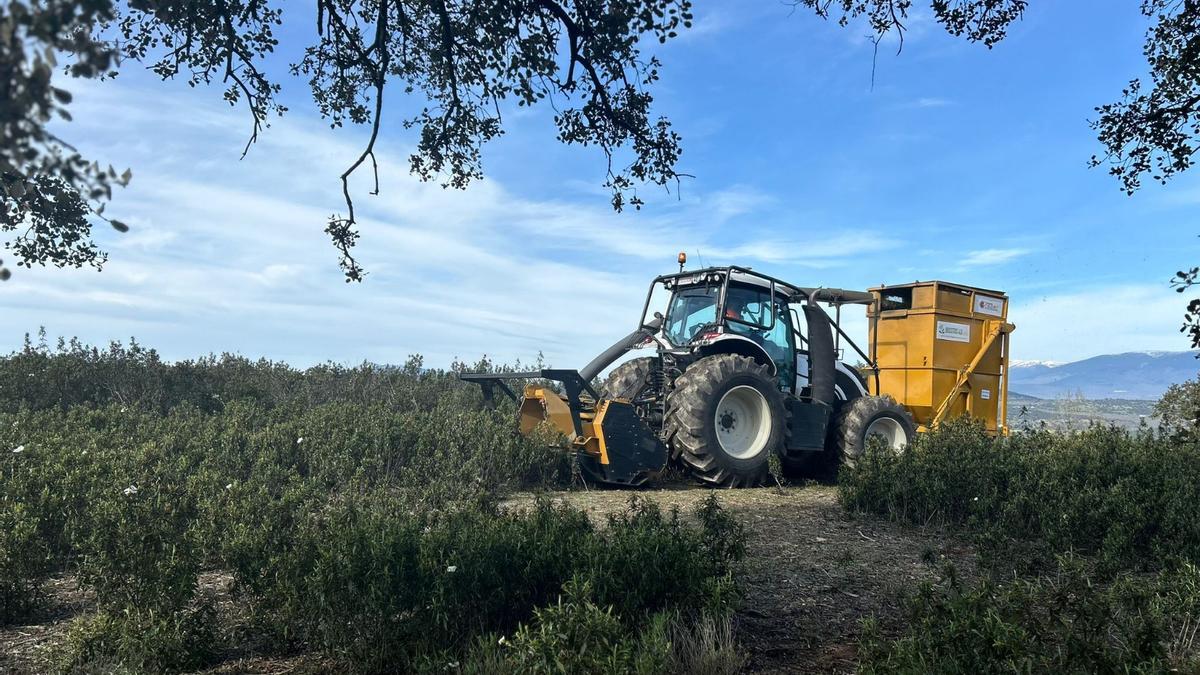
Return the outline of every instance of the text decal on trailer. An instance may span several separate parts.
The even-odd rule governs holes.
[[[936,331],[937,339],[959,342],[970,342],[970,325],[944,321],[937,321]]]
[[[1004,299],[980,295],[975,296],[974,310],[975,312],[989,315],[999,317],[1003,315],[1004,307]]]

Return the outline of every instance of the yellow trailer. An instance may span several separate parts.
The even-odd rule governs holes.
[[[876,393],[890,395],[911,412],[920,432],[928,430],[948,419],[968,415],[981,420],[991,434],[1007,434],[1009,336],[1016,326],[1007,322],[1008,298],[1003,292],[938,281],[927,281],[868,289],[876,298],[868,310],[870,356],[874,366],[871,387]]]

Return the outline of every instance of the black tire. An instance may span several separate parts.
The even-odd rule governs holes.
[[[777,382],[769,367],[744,356],[729,354],[719,354],[701,359],[693,364],[678,378],[668,398],[665,425],[666,435],[674,458],[697,479],[708,485],[727,487],[749,487],[761,484],[768,475],[769,456],[779,450],[784,437],[784,406]],[[756,414],[766,413],[758,420],[758,428],[765,426],[766,439],[759,450],[752,449],[761,439],[755,438],[746,450],[753,451],[753,456],[739,457],[726,450],[718,436],[718,426],[725,425],[722,431],[729,433],[736,429],[737,417],[728,415],[724,424],[717,419],[718,407],[727,393],[741,386],[748,386],[761,394],[763,405]],[[741,391],[746,400],[758,400],[751,392]],[[747,415],[742,421],[753,424],[754,417]]]
[[[632,401],[637,399],[646,387],[652,384],[655,357],[642,357],[633,359],[622,364],[613,369],[605,380],[602,390],[603,396],[607,398],[624,398]]]
[[[915,438],[916,426],[911,413],[890,396],[883,396],[866,396],[853,400],[844,406],[838,420],[837,433],[837,442],[841,457],[842,465],[853,468],[866,451],[868,434],[881,432],[894,441],[893,448],[899,452]],[[879,430],[873,429],[880,422],[884,428]],[[901,441],[900,434],[903,434],[902,445],[897,446]]]

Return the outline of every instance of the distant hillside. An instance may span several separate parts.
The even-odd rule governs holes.
[[[1008,422],[1011,429],[1019,429],[1035,426],[1043,422],[1056,429],[1077,429],[1086,427],[1090,423],[1114,424],[1128,428],[1136,428],[1145,423],[1152,426],[1157,425],[1157,421],[1153,416],[1153,401],[1146,400],[1094,399],[1065,396],[1045,399],[1026,396],[1014,392],[1010,395]]]
[[[1054,399],[1082,394],[1085,399],[1157,400],[1169,385],[1195,378],[1200,371],[1200,361],[1195,358],[1196,352],[1182,352],[1135,352],[1099,356],[1075,362],[1060,364],[1041,362],[1014,362],[1010,372],[1010,392],[1045,399]]]

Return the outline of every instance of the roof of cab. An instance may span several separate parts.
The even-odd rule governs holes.
[[[728,273],[732,282],[768,288],[773,284],[778,291],[790,297],[800,296],[806,299],[811,298],[817,301],[840,305],[845,304],[871,304],[874,300],[874,295],[869,292],[825,287],[804,287],[793,285],[746,268],[742,269],[735,267],[710,267],[670,276],[678,278],[684,283],[688,276],[701,277],[708,273]]]

